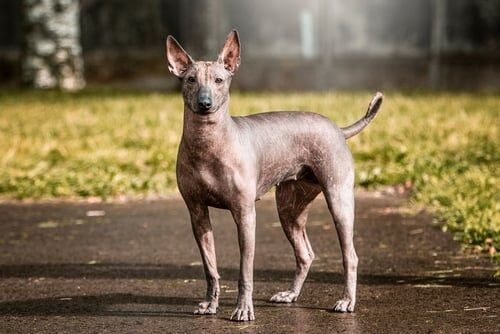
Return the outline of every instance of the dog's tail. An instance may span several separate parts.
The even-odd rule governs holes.
[[[373,119],[376,115],[382,103],[383,99],[383,93],[377,92],[372,99],[368,107],[368,109],[364,117],[349,126],[342,128],[341,129],[343,133],[345,138],[347,139],[356,135],[364,129]]]

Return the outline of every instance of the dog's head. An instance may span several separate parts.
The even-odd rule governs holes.
[[[217,112],[228,100],[230,86],[232,77],[238,69],[240,62],[240,44],[237,31],[233,30],[229,34],[221,51],[216,61],[194,61],[191,57],[172,36],[168,36],[166,42],[166,54],[170,72],[179,78],[182,82],[182,90],[185,105],[193,112],[202,115],[206,115]]]

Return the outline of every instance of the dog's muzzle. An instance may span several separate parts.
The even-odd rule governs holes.
[[[198,111],[199,113],[204,114],[209,113],[211,108],[212,108],[212,99],[211,92],[208,88],[204,87],[203,87],[199,90],[197,102],[198,106]]]

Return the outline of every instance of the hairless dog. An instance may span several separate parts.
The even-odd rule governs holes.
[[[364,117],[348,127],[340,128],[324,116],[309,112],[269,112],[241,117],[231,117],[229,113],[229,90],[232,78],[240,64],[240,44],[237,32],[233,30],[229,34],[216,61],[194,61],[171,35],[166,39],[166,53],[170,71],[181,80],[184,103],[184,116],[183,131],[177,159],[177,179],[178,187],[189,211],[193,232],[201,254],[207,282],[206,297],[195,310],[194,314],[216,314],[220,290],[213,234],[208,210],[208,206],[230,210],[237,227],[240,252],[240,266],[237,305],[231,316],[231,320],[246,321],[255,320],[252,297],[253,289],[253,269],[255,242],[255,202],[275,185],[278,212],[282,227],[295,252],[296,262],[295,277],[289,290],[280,292],[271,297],[270,302],[289,303],[297,300],[314,256],[305,228],[309,207],[319,193],[323,192],[339,237],[343,260],[345,285],[341,297],[332,308],[339,312],[353,312],[356,300],[357,257],[353,243],[354,201],[354,169],[352,157],[345,140],[359,133],[375,117],[384,97],[378,92],[373,98]]]

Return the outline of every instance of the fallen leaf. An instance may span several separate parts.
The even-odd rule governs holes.
[[[60,224],[58,222],[52,221],[45,221],[47,222],[42,222],[38,223],[38,227],[41,228],[55,228],[59,226]]]
[[[413,285],[413,287],[420,288],[450,288],[453,286],[449,285],[431,284],[415,284],[417,285]]]
[[[444,313],[455,312],[458,310],[452,309],[449,309],[441,311],[433,310],[425,311],[428,313]]]
[[[105,211],[101,210],[90,210],[86,212],[86,216],[89,217],[100,217],[105,215],[106,214]]]
[[[491,307],[477,307],[473,308],[464,308],[464,311],[475,311],[479,310],[482,311],[486,311]]]

